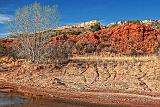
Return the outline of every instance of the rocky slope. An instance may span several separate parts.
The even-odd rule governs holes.
[[[68,42],[72,42],[75,43],[73,49],[75,53],[80,53],[77,51],[84,51],[85,54],[87,50],[87,49],[92,51],[90,52],[104,52],[102,51],[109,52],[118,53],[130,55],[133,54],[152,54],[156,52],[159,46],[160,40],[160,31],[158,30],[153,29],[152,27],[139,24],[123,24],[125,25],[120,25],[112,28],[102,29],[98,31],[94,32],[87,32],[82,34],[78,36],[72,35],[68,35],[70,36],[63,35],[55,37],[52,38],[52,42],[55,43],[60,42],[58,41],[63,41],[67,44]],[[80,50],[75,47],[80,46],[82,46],[77,48],[83,48],[83,50]]]

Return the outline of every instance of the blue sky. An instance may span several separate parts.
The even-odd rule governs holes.
[[[36,1],[40,2],[43,5],[52,5],[57,4],[59,8],[61,21],[60,25],[64,25],[69,24],[78,23],[91,20],[97,20],[101,22],[101,23],[105,25],[108,23],[117,21],[121,20],[125,20],[140,19],[140,20],[147,19],[159,20],[160,18],[160,0],[0,0],[0,37],[2,37],[7,34],[9,33],[9,32],[5,23],[6,21],[11,20],[12,20],[16,9],[20,7],[20,8],[26,5],[33,3]]]

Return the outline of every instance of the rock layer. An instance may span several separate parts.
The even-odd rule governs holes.
[[[78,53],[79,50],[75,49],[75,47],[80,46],[81,46],[85,49],[83,46],[88,44],[88,47],[92,46],[92,48],[96,48],[91,52],[100,52],[104,51],[105,52],[109,52],[125,54],[129,55],[134,54],[151,54],[156,53],[157,49],[159,48],[160,38],[160,31],[153,29],[152,27],[139,24],[127,24],[123,25],[120,25],[112,28],[104,29],[100,30],[96,32],[86,32],[79,36],[69,35],[67,36],[63,35],[55,37],[52,38],[53,43],[55,43],[61,41],[65,41],[65,43],[70,42],[72,42],[71,41],[75,43],[74,52],[77,53]]]

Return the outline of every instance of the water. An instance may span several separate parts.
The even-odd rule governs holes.
[[[23,97],[19,96],[17,96],[13,95],[15,96],[3,93],[0,93],[0,107],[3,106],[11,105],[18,104],[22,104],[27,102],[27,99]]]
[[[103,105],[91,104],[82,102],[72,101],[68,102],[63,100],[54,100],[38,99],[31,99],[20,96],[14,95],[10,95],[2,93],[0,93],[0,107],[136,107],[134,106],[129,106],[123,105],[125,106],[115,105]]]

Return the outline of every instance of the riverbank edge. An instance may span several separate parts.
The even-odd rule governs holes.
[[[31,98],[41,99],[41,98],[45,99],[63,100],[67,102],[67,101],[82,102],[94,104],[109,105],[107,104],[116,105],[128,105],[132,106],[132,105],[136,106],[155,107],[159,107],[160,105],[160,93],[154,93],[149,95],[148,93],[141,93],[141,94],[137,92],[119,92],[113,91],[99,90],[86,90],[82,91],[72,90],[68,90],[62,89],[55,87],[55,89],[39,88],[35,88],[18,84],[6,82],[4,81],[0,81],[0,92],[7,93],[15,93],[19,95],[25,96]]]

